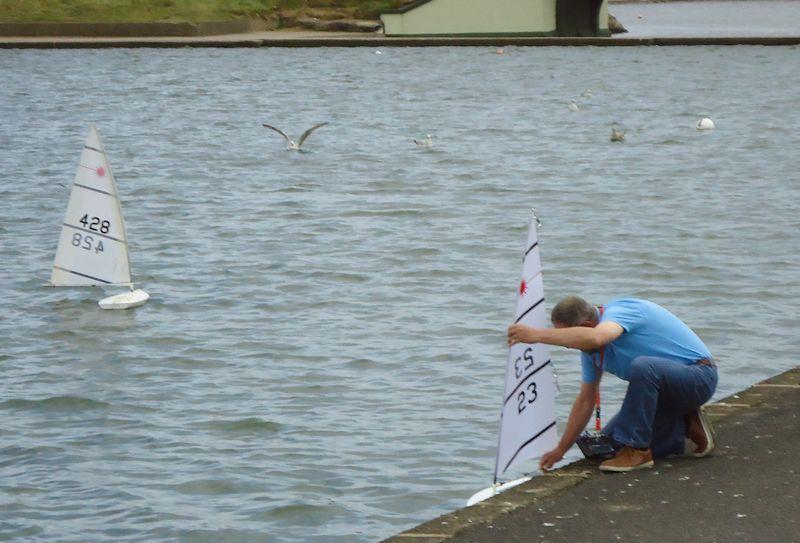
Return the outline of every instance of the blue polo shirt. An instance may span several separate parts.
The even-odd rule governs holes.
[[[663,358],[687,365],[704,358],[711,359],[711,354],[707,347],[693,331],[677,317],[662,307],[652,302],[633,298],[623,298],[610,301],[605,307],[599,322],[611,321],[621,326],[625,330],[619,337],[604,347],[603,370],[613,374],[624,380],[629,380],[631,361],[640,356],[647,356]],[[600,352],[589,353],[583,352],[581,356],[583,383],[595,383],[600,377]]]

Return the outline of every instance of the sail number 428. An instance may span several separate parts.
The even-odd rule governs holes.
[[[97,217],[90,217],[86,214],[78,221],[86,228],[93,231],[98,232],[105,234],[109,233],[110,227],[110,221],[106,220],[102,220]]]
[[[71,242],[73,246],[81,248],[88,251],[94,250],[96,254],[104,251],[104,248],[102,240],[97,240],[96,244],[93,237],[89,235],[83,235],[77,232],[73,234]]]

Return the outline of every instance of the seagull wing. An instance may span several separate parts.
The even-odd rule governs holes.
[[[283,136],[286,140],[287,144],[291,144],[291,140],[287,134],[286,134],[281,130],[273,126],[266,124],[262,124],[262,126],[270,129],[278,133]]]
[[[298,142],[298,147],[302,146],[305,140],[310,136],[312,132],[319,128],[328,124],[328,122],[324,122],[316,125],[305,131],[301,136]]]

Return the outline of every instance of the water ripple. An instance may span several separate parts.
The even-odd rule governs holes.
[[[718,397],[797,364],[793,301],[797,298],[800,113],[789,90],[800,87],[795,48],[646,48],[507,48],[504,56],[486,48],[387,49],[380,57],[365,49],[2,51],[0,194],[6,209],[0,223],[0,304],[0,409],[3,413],[0,489],[8,498],[0,514],[0,538],[41,541],[371,542],[456,507],[491,479],[506,351],[503,333],[511,317],[529,211],[534,206],[543,220],[540,236],[548,303],[574,291],[599,302],[618,295],[646,296],[664,304],[696,328],[722,365]],[[153,296],[148,304],[131,312],[104,312],[96,306],[101,290],[44,289],[72,176],[88,122],[99,123],[123,200],[135,278]],[[307,141],[309,153],[289,153],[259,125],[268,121],[295,133],[322,119],[332,123]],[[552,349],[562,389],[557,412],[563,421],[579,383],[576,354]],[[603,386],[609,414],[621,400],[625,384],[611,379]],[[718,124],[711,135],[694,131],[697,115],[708,113]],[[589,87],[594,93],[577,114],[565,106]],[[608,142],[612,121],[629,133],[623,145]],[[410,140],[432,133],[435,147],[420,151]]]

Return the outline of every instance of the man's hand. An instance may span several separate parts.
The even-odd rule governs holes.
[[[508,329],[508,345],[510,346],[519,343],[523,343],[527,344],[540,342],[541,334],[542,329],[532,327],[520,324],[513,324]]]
[[[541,459],[540,457],[539,468],[544,472],[549,471],[555,463],[561,460],[564,455],[564,451],[557,447],[557,448],[550,451],[542,455]]]

